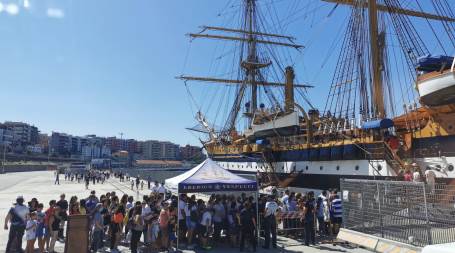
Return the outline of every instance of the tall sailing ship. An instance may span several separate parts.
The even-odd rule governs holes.
[[[447,0],[429,0],[425,6],[434,6],[434,14],[425,12],[417,0],[419,10],[405,8],[401,0],[322,0],[334,4],[333,10],[344,7],[350,8],[350,14],[329,91],[324,108],[314,108],[308,98],[310,85],[298,83],[289,52],[305,50],[293,37],[266,31],[268,18],[261,14],[260,0],[239,0],[242,10],[238,27],[203,26],[201,32],[189,34],[192,40],[202,38],[218,40],[234,44],[232,70],[228,79],[221,76],[203,77],[184,75],[177,77],[185,81],[191,101],[195,104],[198,126],[188,129],[202,133],[207,137],[201,140],[209,156],[227,169],[240,173],[251,173],[259,175],[263,186],[270,185],[316,189],[338,188],[340,178],[350,178],[381,179],[401,176],[409,164],[416,163],[422,175],[427,170],[433,171],[439,181],[455,181],[455,62],[452,56],[432,56],[411,20],[422,19],[432,28],[425,31],[426,35],[433,33],[443,52],[453,52],[455,47],[455,15]],[[217,114],[204,112],[189,87],[188,82],[210,83],[210,89],[221,90],[217,95],[205,94],[201,100],[211,100],[209,108],[217,108]],[[442,24],[448,40],[441,41],[434,28],[435,24]],[[392,39],[388,36],[393,36],[401,54],[397,57],[396,50],[389,50]],[[217,127],[213,118],[222,118],[222,125]],[[229,110],[220,110],[221,104],[228,104]],[[264,8],[271,8],[267,1]],[[397,105],[397,98],[403,102]]]

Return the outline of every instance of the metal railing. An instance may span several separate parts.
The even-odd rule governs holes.
[[[277,229],[277,233],[280,234],[291,234],[300,233],[304,231],[304,222],[302,221],[303,215],[303,213],[299,211],[284,211],[282,212],[278,212],[275,217],[276,219]],[[262,213],[259,213],[259,230],[261,233],[264,232],[264,217]]]
[[[352,230],[369,234],[388,239],[418,246],[455,242],[455,208],[454,203],[455,185],[429,185],[421,183],[393,181],[341,179],[340,183],[341,187],[341,195],[343,202],[343,227]]]

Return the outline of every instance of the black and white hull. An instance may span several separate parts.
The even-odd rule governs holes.
[[[274,163],[275,171],[279,178],[284,179],[290,175],[293,171],[300,172],[292,182],[289,187],[308,189],[331,189],[339,188],[339,183],[341,178],[361,179],[394,179],[397,175],[393,168],[384,160],[335,160],[333,161],[282,161]],[[455,162],[455,156],[451,157],[433,157],[419,158],[415,159],[416,162],[423,171],[430,169],[436,173],[437,180],[443,182],[455,178],[455,172],[454,168]],[[249,174],[254,175],[270,171],[269,165],[262,161],[238,161],[230,161],[225,158],[221,161],[217,161],[222,167],[239,174]]]

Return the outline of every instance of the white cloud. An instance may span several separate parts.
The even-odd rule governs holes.
[[[1,2],[0,4],[0,12],[2,12],[5,8],[3,4]]]
[[[27,9],[30,7],[30,3],[29,0],[24,0],[23,5],[24,8]]]
[[[12,4],[8,4],[5,6],[5,10],[8,14],[13,15],[17,15],[19,13],[19,9],[18,5],[14,4],[10,3]]]
[[[56,18],[61,19],[59,18],[64,18],[65,15],[62,9],[54,8],[48,8],[47,11],[47,16],[51,18]]]

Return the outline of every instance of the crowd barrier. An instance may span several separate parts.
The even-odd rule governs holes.
[[[427,185],[423,183],[394,181],[344,179],[340,180],[343,202],[343,226],[347,229],[399,242],[421,247],[432,244],[439,244],[455,242],[455,207],[454,203],[455,185],[445,184]]]
[[[277,232],[280,233],[286,234],[287,232],[296,231],[303,231],[304,229],[304,224],[301,220],[303,217],[303,213],[299,211],[286,211],[284,212],[280,212],[276,213],[275,217],[277,226]],[[259,217],[260,232],[264,232],[264,216],[260,212]]]

